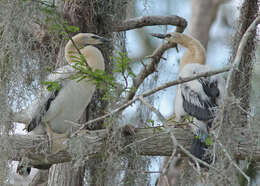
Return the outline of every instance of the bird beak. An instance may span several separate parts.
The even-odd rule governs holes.
[[[164,38],[169,37],[169,34],[163,34],[151,33],[152,36],[155,37],[162,39],[166,39]]]
[[[98,36],[100,37],[96,38],[97,39],[102,43],[106,43],[111,42],[111,39],[109,39],[102,37]]]
[[[171,36],[171,34],[162,34],[152,33],[150,34],[154,37],[160,38],[158,39],[164,39],[172,37]],[[177,52],[179,52],[178,46],[176,42],[176,47],[175,47]]]

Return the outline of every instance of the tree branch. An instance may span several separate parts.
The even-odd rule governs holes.
[[[144,79],[157,70],[157,67],[164,52],[170,48],[176,47],[178,45],[171,43],[165,43],[158,48],[157,48],[151,56],[151,61],[148,65],[144,67],[140,73],[133,79],[133,84],[131,88],[129,89],[131,90],[127,95],[123,102],[124,103],[125,103],[130,100],[134,97],[140,85],[143,83]]]
[[[42,169],[47,168],[53,164],[72,161],[73,154],[76,150],[72,148],[77,144],[77,148],[80,144],[81,149],[84,149],[82,157],[89,157],[98,155],[103,152],[104,145],[103,143],[106,137],[106,130],[98,130],[85,133],[85,132],[66,140],[60,143],[65,143],[64,149],[56,154],[51,154],[48,150],[49,147],[46,136],[38,136],[16,135],[5,137],[0,137],[1,142],[0,146],[7,155],[10,160],[19,160],[22,158],[26,157],[29,166],[31,166]],[[122,138],[122,142],[120,144],[122,154],[132,149],[136,151],[139,155],[160,156],[171,156],[173,149],[173,145],[171,137],[168,131],[160,130],[157,128],[152,128],[142,129],[140,128],[135,130],[134,140],[130,143],[128,137]],[[256,142],[248,144],[248,143],[239,142],[233,149],[237,158],[240,159],[245,159],[249,153],[253,154],[253,158],[258,161],[260,160],[260,147]],[[194,135],[189,131],[191,130],[181,128],[182,125],[178,125],[172,129],[174,135],[180,144],[186,149],[190,147]],[[185,156],[182,150],[177,149],[176,153],[179,153]],[[252,153],[252,148],[254,149],[254,152]]]
[[[178,16],[174,15],[171,15],[167,16],[147,16],[139,17],[127,20],[124,21],[115,25],[114,24],[113,31],[117,32],[130,30],[140,28],[146,26],[165,25],[169,25],[176,26],[181,28],[181,29],[177,31],[182,32],[183,32],[187,25],[187,21],[184,19]]]
[[[155,93],[166,88],[173,86],[190,81],[197,79],[201,77],[206,77],[214,75],[225,72],[230,70],[230,67],[224,67],[224,68],[217,70],[210,71],[201,73],[194,76],[184,78],[180,78],[176,80],[166,83],[163,85],[149,91],[142,93],[144,94],[139,95],[135,98],[130,100],[130,101],[125,102],[122,104],[117,108],[109,113],[95,119],[89,121],[84,124],[73,134],[71,135],[73,136],[81,130],[88,126],[89,125],[96,122],[107,118],[114,114],[118,113],[122,111],[129,106],[139,99],[140,96],[145,97],[146,97]]]
[[[176,148],[179,147],[183,153],[194,161],[195,161],[196,165],[198,169],[198,172],[200,172],[200,167],[198,163],[200,163],[207,167],[212,169],[224,177],[227,181],[231,183],[227,177],[221,173],[218,169],[199,159],[193,155],[184,147],[178,141],[175,136],[173,132],[173,128],[170,127],[168,123],[169,123],[163,115],[154,107],[143,99],[143,97],[139,97],[139,100],[156,114],[158,118],[163,124],[167,131],[169,131],[171,140],[172,140],[173,146],[173,151],[170,159],[174,156],[176,152]],[[170,163],[170,161],[168,161],[168,165],[165,166],[168,167]]]
[[[118,25],[114,27],[117,31],[124,31],[132,29],[139,28],[144,26],[165,25],[170,25],[177,26],[176,31],[177,32],[183,32],[187,25],[187,21],[184,19],[178,16],[172,15],[168,16],[147,16],[136,18],[130,19],[118,24]],[[164,52],[170,48],[177,47],[177,44],[169,43],[164,43],[163,45],[156,49],[152,55],[150,56],[151,60],[149,64],[144,68],[142,70],[133,81],[133,86],[129,89],[131,90],[127,95],[123,103],[125,103],[130,100],[134,97],[139,87],[142,83],[144,79],[157,70],[157,67]]]

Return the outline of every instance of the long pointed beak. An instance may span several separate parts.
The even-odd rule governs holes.
[[[152,36],[155,37],[162,39],[166,39],[164,38],[169,37],[169,34],[163,34],[151,33]]]
[[[111,42],[113,40],[105,38],[104,37],[100,37],[99,40],[103,43]]]
[[[111,41],[113,40],[102,37],[98,36],[94,36],[94,38],[98,40],[102,43],[112,42]]]

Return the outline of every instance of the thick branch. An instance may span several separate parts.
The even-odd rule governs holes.
[[[135,95],[139,87],[142,83],[144,80],[144,79],[157,70],[157,67],[164,52],[170,48],[178,46],[176,44],[170,43],[165,43],[155,50],[151,57],[152,58],[150,63],[148,64],[150,65],[145,66],[142,71],[138,74],[136,78],[134,78],[132,87],[129,89],[131,90],[127,95],[124,101],[124,103],[132,99]]]
[[[104,143],[106,136],[106,130],[98,130],[79,135],[67,140],[63,150],[56,154],[52,154],[48,153],[48,147],[47,138],[39,136],[38,137],[19,135],[4,137],[0,139],[3,143],[1,143],[1,148],[5,149],[9,159],[14,160],[19,160],[23,157],[27,157],[29,165],[38,168],[48,168],[51,164],[67,162],[72,160],[73,149],[76,145],[82,147],[84,156],[94,156],[100,154],[104,148]],[[130,143],[128,137],[122,138],[121,144],[121,153],[127,152],[131,148],[141,155],[162,156],[170,156],[173,150],[173,144],[169,133],[155,128],[151,129],[136,129],[134,139],[131,143]],[[260,146],[256,144],[250,144],[243,142],[238,142],[234,149],[236,157],[240,159],[245,159],[248,155],[252,153],[255,160],[260,160]],[[189,129],[177,128],[172,129],[174,134],[180,144],[187,149],[188,149],[191,144],[193,137]],[[184,155],[178,148],[176,152]],[[6,150],[6,146],[13,150]]]
[[[140,28],[145,26],[164,25],[169,25],[176,26],[182,28],[182,31],[179,32],[183,32],[187,25],[187,21],[184,19],[178,16],[172,15],[168,15],[170,16],[147,16],[139,17],[127,20],[124,21],[115,25],[113,31],[119,32],[122,31],[126,31],[128,30]]]
[[[186,20],[182,18],[177,16],[172,15],[170,16],[146,16],[138,18],[131,19],[123,22],[124,23],[120,23],[121,26],[116,26],[116,28],[119,28],[118,31],[126,30],[130,29],[139,28],[144,26],[161,25],[170,25],[177,26],[176,31],[179,32],[183,32],[187,25],[187,24]],[[132,87],[129,89],[131,90],[127,95],[123,103],[125,103],[130,100],[134,97],[140,85],[143,83],[144,79],[157,70],[157,67],[164,52],[170,48],[177,47],[177,44],[169,43],[165,43],[155,50],[151,56],[151,60],[149,64],[143,68],[141,72],[138,74],[136,78],[134,78]]]

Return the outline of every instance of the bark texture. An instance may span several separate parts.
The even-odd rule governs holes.
[[[81,152],[84,156],[95,157],[102,154],[104,147],[105,140],[107,136],[106,129],[91,132],[83,133],[60,143],[64,144],[63,150],[55,154],[51,154],[48,150],[49,147],[46,136],[38,136],[36,137],[20,135],[15,135],[8,137],[4,137],[0,138],[3,142],[13,149],[13,152],[4,151],[10,160],[18,160],[22,157],[26,157],[28,164],[36,168],[43,169],[47,169],[50,165],[58,163],[68,162],[72,160],[78,162],[75,158],[77,146],[80,145],[82,152]],[[122,154],[127,153],[128,150],[135,150],[137,154],[149,156],[170,156],[173,150],[173,145],[169,133],[163,129],[154,128],[140,129],[136,128],[134,136],[127,137],[129,136],[124,136],[120,142],[120,149],[119,153]],[[236,147],[233,148],[235,157],[238,159],[244,159],[253,151],[253,156],[255,160],[260,160],[260,148],[257,144],[257,142],[253,143],[249,143],[245,139],[240,141],[236,141]],[[185,148],[189,147],[193,138],[193,134],[186,128],[174,127],[174,134],[176,138]],[[242,134],[245,136],[249,135],[250,131],[246,131],[241,128],[241,130],[236,130],[233,134],[237,136]],[[125,135],[119,130],[116,134],[119,136]],[[254,138],[259,138],[257,131],[253,135]],[[180,149],[177,149],[177,153],[183,154]],[[114,147],[115,151],[119,147]]]

